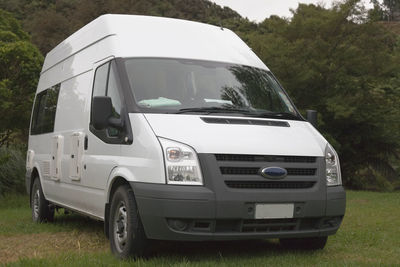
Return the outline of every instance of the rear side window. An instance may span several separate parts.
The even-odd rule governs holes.
[[[54,131],[54,126],[57,107],[58,97],[60,88],[60,84],[58,84],[45,90],[37,94],[35,101],[32,119],[31,128],[31,135],[49,133]]]

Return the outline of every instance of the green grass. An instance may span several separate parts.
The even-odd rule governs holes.
[[[58,213],[56,211],[56,222],[52,223],[38,224],[32,223],[31,214],[31,210],[29,206],[29,196],[25,195],[13,195],[0,198],[0,236],[12,236],[18,234],[49,233],[76,231],[99,234],[103,234],[103,223],[84,217],[75,214],[69,215],[64,215],[62,210]]]
[[[126,266],[268,266],[400,266],[400,193],[357,192],[351,191],[346,194],[348,198],[345,218],[339,232],[329,238],[327,246],[324,250],[315,252],[289,251],[281,248],[276,240],[260,241],[215,242],[197,243],[164,242],[155,244],[153,257],[129,261],[119,261],[112,256],[108,247],[108,242],[102,234],[102,224],[76,215],[58,215],[55,224],[33,224],[30,219],[30,211],[26,196],[11,196],[5,199],[0,199],[0,260],[3,239],[12,240],[35,234],[35,239],[50,235],[43,242],[62,236],[62,242],[54,243],[64,247],[59,249],[55,248],[43,247],[50,252],[42,255],[34,255],[26,253],[12,261],[7,260],[9,266],[107,266],[111,265]],[[12,244],[3,244],[3,249],[6,245],[11,246],[14,241],[6,241]],[[75,243],[81,241],[79,248]]]

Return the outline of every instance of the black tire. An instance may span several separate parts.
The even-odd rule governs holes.
[[[47,222],[53,222],[54,220],[54,209],[50,207],[50,203],[45,199],[40,182],[39,178],[37,177],[36,177],[32,186],[31,195],[31,199],[32,219],[33,221],[38,223]]]
[[[280,239],[280,244],[284,247],[288,249],[297,250],[320,250],[324,248],[327,242],[328,237],[326,236],[322,236],[324,237],[318,237],[300,238],[296,238]]]
[[[140,218],[132,188],[128,185],[122,185],[115,191],[112,197],[109,220],[109,239],[112,253],[121,259],[126,259],[134,257],[144,256],[147,252],[149,242],[147,238],[142,224]]]

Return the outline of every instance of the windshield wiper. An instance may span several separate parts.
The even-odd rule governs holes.
[[[287,119],[298,120],[302,120],[302,118],[301,117],[296,115],[292,113],[286,112],[266,112],[262,113],[257,113],[253,115],[258,116],[270,118]]]
[[[193,112],[198,113],[204,113],[208,114],[213,113],[236,113],[249,114],[250,112],[249,110],[245,109],[228,108],[218,107],[199,107],[195,108],[186,108],[180,109],[177,111],[172,113],[176,114],[189,113]]]
[[[245,109],[232,108],[216,107],[198,107],[194,108],[187,108],[179,109],[179,110],[175,112],[170,112],[175,114],[190,113],[203,113],[207,114],[214,113],[237,113],[252,117],[259,117],[270,118],[285,119],[298,120],[302,120],[302,118],[294,114],[287,112],[255,112],[251,110]]]

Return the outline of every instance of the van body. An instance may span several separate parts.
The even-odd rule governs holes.
[[[106,235],[110,238],[111,247],[116,256],[125,257],[142,252],[150,239],[194,241],[279,238],[283,244],[299,244],[313,248],[323,248],[328,235],[334,234],[338,230],[345,212],[345,192],[342,186],[339,160],[335,151],[318,131],[301,116],[286,93],[267,67],[236,34],[227,29],[201,23],[167,18],[126,15],[103,15],[73,34],[47,54],[41,74],[33,107],[28,147],[26,185],[31,197],[32,215],[35,221],[52,220],[55,207],[61,207],[104,221]]]

